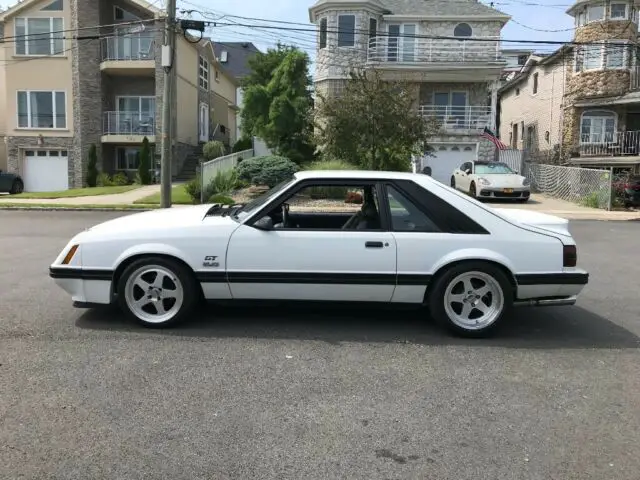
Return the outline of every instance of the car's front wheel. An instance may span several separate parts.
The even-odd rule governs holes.
[[[509,280],[499,268],[489,263],[483,262],[466,262],[452,267],[447,270],[436,279],[428,299],[429,307],[432,316],[455,334],[468,337],[480,337],[485,336],[495,329],[513,305],[513,289]]]
[[[469,195],[473,197],[474,198],[476,198],[476,186],[474,182],[473,181],[470,185],[469,190]]]
[[[451,176],[450,183],[450,185],[452,188],[456,188],[456,184],[455,177],[453,176]]]
[[[172,326],[186,319],[193,311],[198,302],[198,291],[199,287],[191,271],[176,261],[161,257],[146,257],[135,261],[128,265],[120,277],[117,285],[118,301],[122,309],[137,322],[147,327],[160,328]]]

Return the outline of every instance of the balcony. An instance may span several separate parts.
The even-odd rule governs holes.
[[[441,125],[441,129],[448,133],[458,133],[463,134],[471,132],[483,131],[486,126],[490,128],[492,117],[491,107],[483,106],[469,106],[463,107],[449,106],[421,105],[419,108],[419,114],[424,117],[436,118]]]
[[[101,141],[104,143],[134,144],[141,143],[146,136],[150,143],[155,143],[155,112],[128,112],[110,111],[103,114],[103,131]]]
[[[614,132],[602,134],[590,134],[582,135],[579,149],[580,157],[608,157],[631,156],[636,156],[640,155],[640,131],[625,131],[621,132]]]
[[[101,39],[101,70],[111,75],[144,76],[155,76],[155,42],[153,36],[153,32],[144,32],[135,34],[106,37]]]
[[[412,65],[444,64],[450,66],[454,64],[466,64],[470,67],[488,63],[496,63],[500,68],[506,63],[500,54],[500,37],[489,37],[477,40],[430,39],[407,37],[377,37],[370,39],[367,58],[369,63]]]

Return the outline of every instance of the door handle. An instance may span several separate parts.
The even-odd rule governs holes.
[[[377,241],[369,241],[365,243],[365,247],[368,248],[383,248],[383,242]]]

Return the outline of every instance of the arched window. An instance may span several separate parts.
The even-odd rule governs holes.
[[[614,142],[617,120],[617,116],[615,112],[606,110],[588,110],[582,114],[580,126],[580,143],[599,143]]]
[[[472,33],[472,29],[470,25],[466,23],[460,23],[455,27],[454,32],[454,36],[457,37],[471,37],[473,32]]]

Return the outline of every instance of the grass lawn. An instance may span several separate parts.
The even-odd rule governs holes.
[[[117,205],[99,204],[84,204],[80,205],[66,204],[42,203],[22,203],[0,202],[0,209],[10,209],[14,208],[25,209],[51,209],[60,210],[95,209],[118,210],[128,210],[155,209],[159,208],[159,205],[141,205],[121,204]]]
[[[141,187],[138,185],[126,185],[124,186],[119,186],[99,187],[72,189],[64,191],[54,192],[29,192],[3,197],[1,198],[20,199],[47,199],[68,198],[72,198],[88,196],[99,196],[103,195],[124,193]]]
[[[191,197],[188,194],[185,189],[185,185],[178,185],[173,187],[171,191],[172,203],[175,204],[189,205],[193,204]],[[135,201],[134,204],[158,205],[161,201],[161,193],[160,192],[153,194]]]

